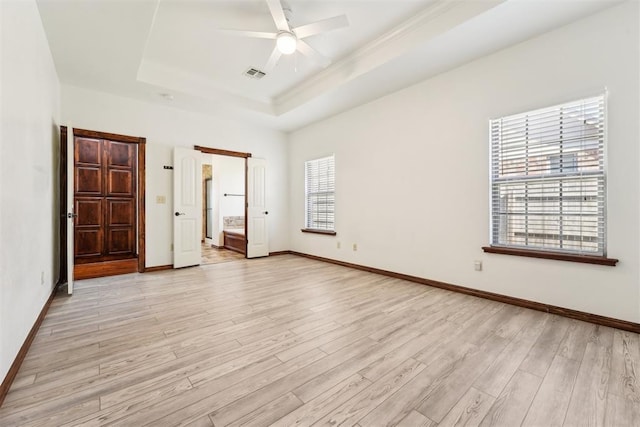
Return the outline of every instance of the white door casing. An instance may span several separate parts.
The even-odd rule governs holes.
[[[74,161],[75,157],[74,148],[74,134],[72,126],[69,125],[67,135],[67,164],[65,165],[67,172],[67,180],[66,209],[67,215],[65,220],[67,221],[67,279],[68,293],[70,296],[73,292],[74,280],[74,244],[75,232],[74,228],[76,216],[74,202],[74,190],[75,180]]]
[[[252,258],[268,256],[269,252],[267,218],[268,214],[265,195],[266,173],[266,160],[249,157],[247,160],[247,222],[247,258]]]
[[[174,151],[174,202],[173,221],[174,225],[173,240],[173,268],[179,268],[201,264],[202,203],[202,176],[201,153],[195,150],[176,147]]]

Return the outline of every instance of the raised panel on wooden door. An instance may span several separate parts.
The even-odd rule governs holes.
[[[178,219],[178,227],[180,227],[180,231],[179,235],[181,236],[180,246],[184,252],[188,253],[196,251],[198,247],[200,240],[197,236],[198,232],[197,221],[191,218],[184,219]]]
[[[93,258],[102,256],[104,249],[104,233],[103,229],[104,221],[104,200],[100,197],[76,197],[74,205],[75,212],[77,216],[74,222],[75,234],[74,254],[78,262],[90,262]]]
[[[102,256],[104,245],[104,234],[102,228],[76,228],[75,232],[74,253],[76,259],[76,263],[93,262],[93,258]]]
[[[136,147],[132,144],[113,141],[105,141],[105,150],[107,153],[107,167],[120,167],[132,169],[135,163],[135,151]]]
[[[100,166],[102,163],[102,141],[98,139],[76,137],[74,147],[74,159],[76,165],[80,164]]]
[[[103,199],[100,197],[76,197],[75,202],[75,212],[77,216],[74,222],[75,228],[84,228],[91,227],[98,228],[103,225],[104,214],[103,207]]]
[[[195,182],[197,163],[194,158],[190,157],[182,158],[181,165],[182,175],[180,197],[180,204],[183,209],[197,209],[197,203],[196,182]],[[183,253],[193,253],[197,251],[200,240],[197,236],[198,232],[198,226],[197,221],[192,218],[179,216],[177,220],[181,238],[180,247]]]
[[[120,169],[114,169],[110,168],[108,171],[107,196],[111,197],[115,196],[120,197],[134,197],[134,179],[132,170]]]
[[[106,256],[119,255],[119,256],[130,255],[135,255],[134,236],[133,227],[112,227],[108,229],[107,235]]]
[[[129,226],[133,227],[135,223],[135,201],[132,199],[107,199],[107,227],[118,227]]]
[[[109,197],[135,197],[135,167],[137,155],[137,147],[131,144],[105,140],[103,143],[105,152],[107,175],[106,179],[107,181],[106,195]]]
[[[74,182],[76,195],[87,196],[98,196],[102,194],[102,171],[101,167],[94,166],[76,165],[75,172],[75,178]]]
[[[134,231],[135,219],[135,201],[132,199],[107,199],[107,228],[106,251],[105,255],[135,255],[135,235]]]

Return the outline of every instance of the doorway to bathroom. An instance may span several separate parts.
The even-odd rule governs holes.
[[[246,254],[245,221],[245,162],[243,158],[203,153],[202,170],[203,203],[202,234],[202,264],[214,264],[244,259]]]

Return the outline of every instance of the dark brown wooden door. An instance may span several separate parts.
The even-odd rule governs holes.
[[[84,137],[75,137],[74,142],[75,177],[74,200],[76,217],[75,226],[75,264],[81,264],[135,258],[137,254],[136,245],[136,225],[137,211],[136,206],[137,144]]]

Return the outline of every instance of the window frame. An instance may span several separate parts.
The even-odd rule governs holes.
[[[307,160],[304,163],[304,185],[305,189],[304,196],[304,217],[304,227],[300,231],[307,233],[311,233],[336,236],[335,223],[335,185],[336,181],[335,170],[335,154],[330,154],[328,155]],[[309,163],[319,163],[331,159],[331,166],[333,170],[333,174],[331,178],[331,182],[333,186],[332,196],[331,197],[333,201],[333,221],[331,222],[332,228],[324,228],[314,227],[312,223],[314,221],[309,218],[310,211],[309,206],[310,203],[309,198],[310,194],[309,187]],[[330,193],[327,191],[323,191],[320,193]]]
[[[489,120],[489,198],[490,246],[482,246],[483,252],[596,264],[614,266],[619,260],[607,257],[606,247],[607,239],[607,215],[606,211],[607,191],[607,164],[606,160],[607,140],[607,97],[606,93],[515,114],[506,115]],[[592,254],[575,249],[556,249],[543,244],[531,245],[525,240],[525,244],[519,245],[512,242],[501,242],[495,228],[502,225],[499,218],[500,212],[495,213],[496,203],[495,198],[499,196],[503,185],[508,185],[511,180],[497,177],[501,167],[495,163],[500,154],[496,150],[504,150],[502,129],[497,137],[493,134],[494,126],[501,126],[505,121],[518,120],[526,116],[525,122],[531,116],[538,120],[543,115],[559,108],[558,116],[560,124],[558,130],[561,135],[564,130],[563,125],[566,116],[562,109],[569,109],[581,104],[587,105],[593,102],[602,104],[602,142],[598,144],[598,149],[603,158],[596,174],[588,173],[579,175],[581,187],[592,176],[602,180],[602,210],[597,217],[596,224],[602,223],[602,237],[597,236],[598,252]],[[557,182],[561,189],[564,182],[572,176],[572,171],[556,171],[553,167],[553,158],[557,157],[560,159],[568,153],[563,152],[565,143],[560,136],[558,153],[551,152],[547,155],[549,162],[548,175],[553,175],[548,182]],[[512,182],[523,185],[528,189],[531,182],[544,176],[544,172],[540,175],[529,175],[528,169],[525,173],[517,174]],[[523,160],[526,165],[535,160],[528,152],[529,148],[525,148]],[[528,127],[521,135],[527,147],[530,136]],[[529,226],[529,215],[525,209],[525,231]],[[572,161],[573,171],[577,170],[577,153]],[[567,242],[560,233],[558,241],[560,246]],[[558,196],[560,205],[559,215],[562,219],[562,196]],[[529,195],[519,197],[525,199],[525,207],[529,204]],[[581,232],[580,236],[586,236]]]

